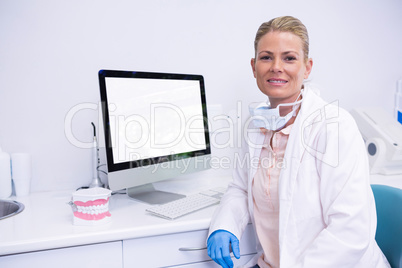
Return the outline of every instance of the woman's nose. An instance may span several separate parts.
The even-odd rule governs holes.
[[[272,61],[271,70],[273,72],[282,72],[283,69],[281,68],[283,68],[281,60],[277,59],[275,59]]]

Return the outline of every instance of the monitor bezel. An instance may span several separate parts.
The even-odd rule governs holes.
[[[114,172],[143,167],[160,164],[167,162],[197,157],[211,154],[207,114],[206,100],[204,79],[202,75],[192,74],[164,73],[155,72],[133,71],[111,70],[102,69],[98,72],[102,110],[104,135],[105,135],[105,147],[108,172]],[[122,78],[158,79],[190,80],[197,80],[200,84],[200,93],[204,125],[204,133],[206,145],[205,149],[155,157],[132,161],[115,163],[113,153],[109,115],[109,110],[107,98],[106,81],[107,77]]]

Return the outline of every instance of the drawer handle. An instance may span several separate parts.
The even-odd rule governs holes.
[[[206,247],[183,247],[178,249],[180,250],[178,251],[194,251],[205,250],[208,248]]]
[[[178,251],[194,251],[205,250],[208,248],[206,247],[183,247],[178,249],[180,250]],[[230,253],[232,253],[232,248],[230,244],[229,249]]]

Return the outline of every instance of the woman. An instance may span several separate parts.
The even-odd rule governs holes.
[[[390,267],[375,241],[376,221],[375,204],[369,181],[368,162],[364,144],[355,122],[346,111],[334,105],[326,103],[302,82],[308,78],[314,62],[308,57],[309,49],[308,35],[305,26],[296,18],[286,16],[274,19],[261,25],[255,38],[255,57],[250,62],[259,89],[269,98],[269,103],[251,106],[251,123],[248,127],[248,133],[233,175],[233,180],[214,215],[208,240],[208,255],[223,267],[233,267],[229,252],[230,245],[236,258],[240,258],[239,239],[250,219],[256,231],[259,252],[247,267],[293,267],[354,267]],[[248,159],[248,165],[240,164],[244,159]]]

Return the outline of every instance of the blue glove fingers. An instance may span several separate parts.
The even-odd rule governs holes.
[[[231,258],[230,253],[229,244],[225,244],[221,249],[222,257],[222,261],[228,266],[226,267],[232,268],[233,266],[233,262]]]
[[[212,241],[214,240],[214,236],[212,235],[208,240],[207,246],[208,250],[208,256],[214,261],[218,264],[220,264],[218,260],[218,256],[220,256],[220,249],[217,245],[216,241]]]
[[[213,233],[209,237],[207,242],[208,252],[209,257],[224,268],[233,268],[233,262],[230,256],[230,244],[234,254],[236,258],[240,258],[239,242],[237,238],[231,233],[227,231],[223,230],[218,230]]]
[[[230,259],[231,264],[230,263],[228,264],[225,257],[223,256],[221,247],[209,247],[208,249],[208,253],[209,257],[224,268],[232,268],[233,266],[233,264]],[[230,258],[230,254],[229,257]]]
[[[234,235],[231,239],[231,245],[234,256],[238,259],[240,258],[240,254],[239,241]]]

